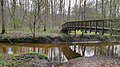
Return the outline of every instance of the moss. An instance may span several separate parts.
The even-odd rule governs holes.
[[[37,59],[47,59],[46,55],[41,54],[37,53],[25,53],[27,54],[15,55],[1,54],[0,55],[0,61],[1,59],[0,63],[0,67],[4,67],[2,66],[7,67],[15,67],[17,66],[20,67],[18,66],[22,67],[26,67],[27,64],[28,66],[29,62],[30,64],[32,60]]]
[[[20,55],[21,56],[16,56],[16,58],[19,57],[19,58],[27,61],[28,60],[32,59],[33,58],[46,59],[47,59],[47,56],[39,53],[31,52],[33,53],[28,53]]]

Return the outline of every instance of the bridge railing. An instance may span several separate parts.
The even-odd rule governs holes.
[[[83,26],[84,28],[84,26],[88,27],[92,26],[90,27],[97,27],[95,26],[99,27],[103,27],[104,24],[104,27],[109,28],[110,28],[112,24],[113,27],[115,21],[117,20],[111,19],[105,19],[103,20],[93,20],[79,21],[73,21],[67,22],[62,25],[62,28],[71,27],[79,27]]]
[[[88,29],[94,28],[96,31],[97,33],[97,29],[103,29],[101,30],[107,29],[111,30],[115,28],[115,26],[116,22],[115,24],[116,20],[120,20],[120,19],[103,19],[101,20],[92,20],[78,21],[73,21],[67,22],[62,25],[62,29],[68,28],[72,30],[72,29],[76,29],[74,30],[79,29],[80,30],[81,28],[81,31],[83,27],[85,29],[90,28]]]

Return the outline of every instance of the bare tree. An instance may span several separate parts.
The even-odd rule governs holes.
[[[84,0],[84,6],[83,10],[84,8],[83,20],[86,20],[86,2],[88,1]]]
[[[78,5],[77,4],[78,0],[75,0],[75,20],[78,20]]]
[[[96,19],[98,19],[98,0],[96,0]]]
[[[82,19],[82,13],[83,15],[82,10],[82,0],[79,0],[79,11],[78,16],[81,21]]]
[[[1,0],[1,7],[2,17],[1,15],[2,19],[2,32],[0,33],[4,34],[6,32],[5,29],[5,23],[4,10],[4,0]]]
[[[51,0],[51,19],[53,23],[55,22],[53,21],[54,19],[54,11],[53,0]],[[52,27],[53,25],[53,24],[51,25]]]
[[[104,4],[104,0],[102,0],[102,6],[101,10],[102,14],[101,18],[104,19],[105,17],[105,11]]]
[[[66,5],[66,1],[64,0],[63,3],[63,22],[67,21],[66,20],[66,7],[65,9]]]
[[[11,16],[13,24],[13,29],[16,29],[16,24],[14,20],[15,20],[15,16],[16,4],[16,0],[14,0],[10,3],[12,3],[12,12]]]
[[[59,8],[60,16],[62,17],[63,5],[63,0],[58,0],[60,1],[59,4],[60,2],[59,6],[60,4]]]
[[[68,22],[70,20],[71,10],[71,0],[69,0],[68,12]]]

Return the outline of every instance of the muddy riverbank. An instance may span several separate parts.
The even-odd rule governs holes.
[[[0,54],[0,61],[1,59],[0,63],[0,67],[59,67],[59,64],[55,63],[52,63],[52,62],[48,60],[46,56],[38,53],[27,53],[23,54],[15,55],[4,54]]]
[[[94,56],[92,57],[82,57],[74,59],[71,60],[66,63],[63,64],[59,67],[119,67],[120,65],[120,59],[118,58],[112,57],[98,56]]]
[[[120,65],[120,60],[119,58],[111,57],[100,56],[86,57],[81,57],[74,59],[71,60],[65,63],[57,63],[49,61],[45,55],[43,55],[36,53],[25,53],[27,54],[15,55],[9,55],[5,54],[4,56],[4,54],[0,54],[0,61],[1,59],[0,63],[0,67],[7,67],[5,66],[13,67],[17,67],[15,66],[20,67],[119,67]]]
[[[58,43],[56,44],[63,43],[68,43],[83,42],[119,42],[120,40],[120,36],[106,36],[104,35],[105,36],[100,35],[102,36],[98,35],[88,35],[73,37],[75,36],[38,36],[34,38],[31,36],[26,36],[28,35],[23,36],[19,35],[13,36],[15,35],[10,35],[8,36],[0,36],[0,42],[5,43],[9,43],[10,41],[14,43]]]

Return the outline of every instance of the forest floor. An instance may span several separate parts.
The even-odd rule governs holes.
[[[63,64],[59,67],[120,67],[120,58],[109,57],[101,56],[94,56],[92,57],[82,57],[74,59],[71,60],[66,63]]]
[[[14,43],[56,43],[57,44],[62,43],[66,43],[81,42],[96,42],[94,41],[101,42],[120,42],[120,36],[118,35],[114,36],[106,35],[86,35],[80,36],[82,35],[77,35],[76,37],[72,35],[73,36],[67,35],[57,35],[57,34],[53,36],[48,36],[50,35],[44,36],[38,35],[37,34],[35,38],[31,37],[33,36],[29,34],[15,33],[10,33],[6,34],[0,34],[0,42],[10,42],[10,41]]]

